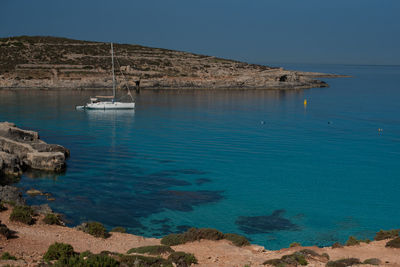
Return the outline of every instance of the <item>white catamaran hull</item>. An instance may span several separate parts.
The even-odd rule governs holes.
[[[134,109],[135,107],[135,103],[131,103],[115,102],[98,102],[94,103],[89,103],[83,108],[88,109],[104,109],[102,110],[111,109]]]

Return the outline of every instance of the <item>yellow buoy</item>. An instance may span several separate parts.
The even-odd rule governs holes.
[[[305,108],[307,105],[307,101],[308,100],[304,99],[304,104]]]

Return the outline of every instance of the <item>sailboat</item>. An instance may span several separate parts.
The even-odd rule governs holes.
[[[128,90],[128,94],[131,98],[131,102],[122,102],[116,101],[116,85],[114,69],[114,56],[113,43],[111,43],[111,47],[112,69],[112,77],[113,91],[113,95],[111,96],[100,96],[92,97],[90,98],[90,102],[83,106],[77,106],[76,109],[94,109],[98,110],[119,109],[134,109],[135,107],[135,103],[132,96]]]

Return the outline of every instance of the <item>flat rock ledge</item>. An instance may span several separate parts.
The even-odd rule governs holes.
[[[48,144],[40,139],[37,132],[17,128],[15,124],[7,122],[0,122],[0,177],[9,176],[19,177],[24,170],[31,169],[53,172],[61,172],[65,170],[66,166],[66,158],[68,158],[70,154],[69,150],[62,146],[54,144]]]

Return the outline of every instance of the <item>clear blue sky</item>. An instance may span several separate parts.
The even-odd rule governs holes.
[[[140,1],[128,0],[64,0],[0,0],[0,37],[23,35],[50,35],[87,40],[108,41],[139,44],[186,51],[258,63],[335,63],[358,64],[400,64],[400,0],[213,0],[144,0]]]

